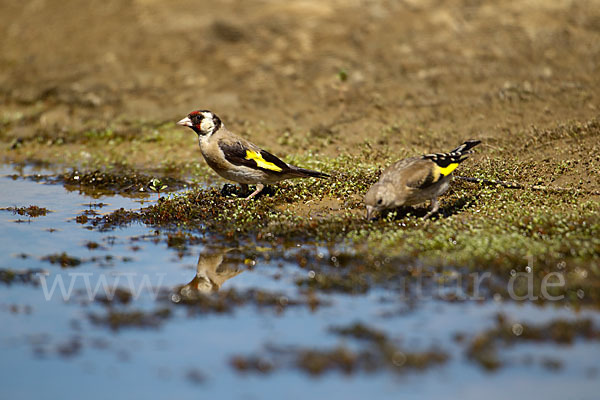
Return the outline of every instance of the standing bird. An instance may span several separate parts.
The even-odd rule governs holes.
[[[450,152],[430,154],[400,160],[386,169],[382,174],[378,182],[373,185],[366,194],[364,199],[367,210],[367,219],[370,219],[383,210],[396,208],[405,205],[415,205],[431,199],[431,208],[424,218],[428,218],[439,210],[439,206],[437,198],[449,188],[451,173],[460,163],[466,159],[472,148],[482,142],[478,140],[469,140]]]
[[[208,165],[224,178],[241,184],[243,190],[247,193],[249,184],[256,184],[256,190],[249,195],[246,200],[251,199],[263,190],[265,185],[274,183],[286,179],[301,177],[311,177],[324,178],[330,175],[290,165],[252,143],[230,132],[215,114],[207,110],[192,111],[187,117],[176,123],[190,128],[197,134],[201,151]]]

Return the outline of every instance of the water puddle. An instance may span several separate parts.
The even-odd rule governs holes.
[[[140,209],[157,197],[94,196],[35,178],[36,174],[51,174],[28,167],[18,170],[4,165],[0,170],[0,208],[12,208],[0,211],[0,313],[2,317],[0,379],[3,397],[34,397],[44,385],[46,395],[52,398],[69,394],[104,399],[118,387],[122,397],[183,397],[212,396],[216,398],[315,397],[441,398],[452,392],[462,398],[522,398],[529,396],[552,398],[595,398],[597,391],[600,314],[593,310],[577,310],[560,302],[549,302],[541,306],[525,301],[516,302],[490,295],[464,302],[442,298],[430,289],[399,291],[392,285],[377,285],[350,293],[306,284],[337,268],[331,249],[308,243],[289,244],[276,249],[217,239],[218,235],[195,236],[193,229],[185,241],[172,229],[159,229],[138,223],[109,230],[94,229],[82,216],[98,216],[119,209]],[[29,206],[48,209],[44,216],[34,209]],[[310,265],[320,259],[330,266]],[[317,254],[307,262],[303,253]],[[429,285],[440,277],[429,276]]]

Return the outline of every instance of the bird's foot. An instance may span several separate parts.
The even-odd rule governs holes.
[[[423,218],[423,219],[427,219],[431,217],[432,217],[438,213],[437,209],[436,211],[431,210],[431,211],[428,212]]]
[[[256,185],[256,190],[249,195],[249,196],[245,198],[245,200],[249,200],[253,198],[257,195],[264,189],[265,185],[264,185],[260,183]]]
[[[431,198],[431,208],[429,212],[422,218],[427,219],[437,214],[439,209],[439,204],[437,198],[433,198],[432,200]]]

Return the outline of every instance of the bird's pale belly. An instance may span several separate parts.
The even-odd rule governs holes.
[[[222,177],[226,179],[239,183],[246,184],[255,184],[261,182],[264,174],[259,171],[255,171],[249,168],[241,166],[234,169],[230,168],[225,168],[217,162],[215,162],[207,157],[205,157],[207,164],[213,169]]]
[[[249,168],[242,167],[235,170],[231,170],[215,169],[218,174],[224,178],[229,180],[244,184],[255,184],[264,182],[264,173],[259,172],[252,170]]]
[[[403,205],[416,205],[431,199],[439,196],[448,190],[450,182],[450,178],[443,178],[442,180],[432,185],[427,189],[415,191],[413,195],[408,197]]]

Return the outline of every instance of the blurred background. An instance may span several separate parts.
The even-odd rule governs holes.
[[[353,0],[245,1],[141,0],[93,2],[38,0],[6,1],[0,5],[0,99],[4,115],[3,140],[38,134],[68,136],[107,126],[116,131],[140,121],[174,121],[196,108],[210,109],[222,117],[230,128],[240,129],[253,138],[285,133],[291,140],[279,140],[272,150],[284,149],[287,142],[334,156],[367,140],[395,150],[414,146],[432,149],[431,139],[439,141],[434,148],[452,146],[459,140],[475,135],[501,142],[535,124],[540,130],[561,119],[585,119],[597,115],[600,48],[600,3],[595,0],[528,0],[493,2],[473,0]],[[28,117],[11,125],[11,110]],[[382,131],[391,126],[395,129],[392,136]]]

